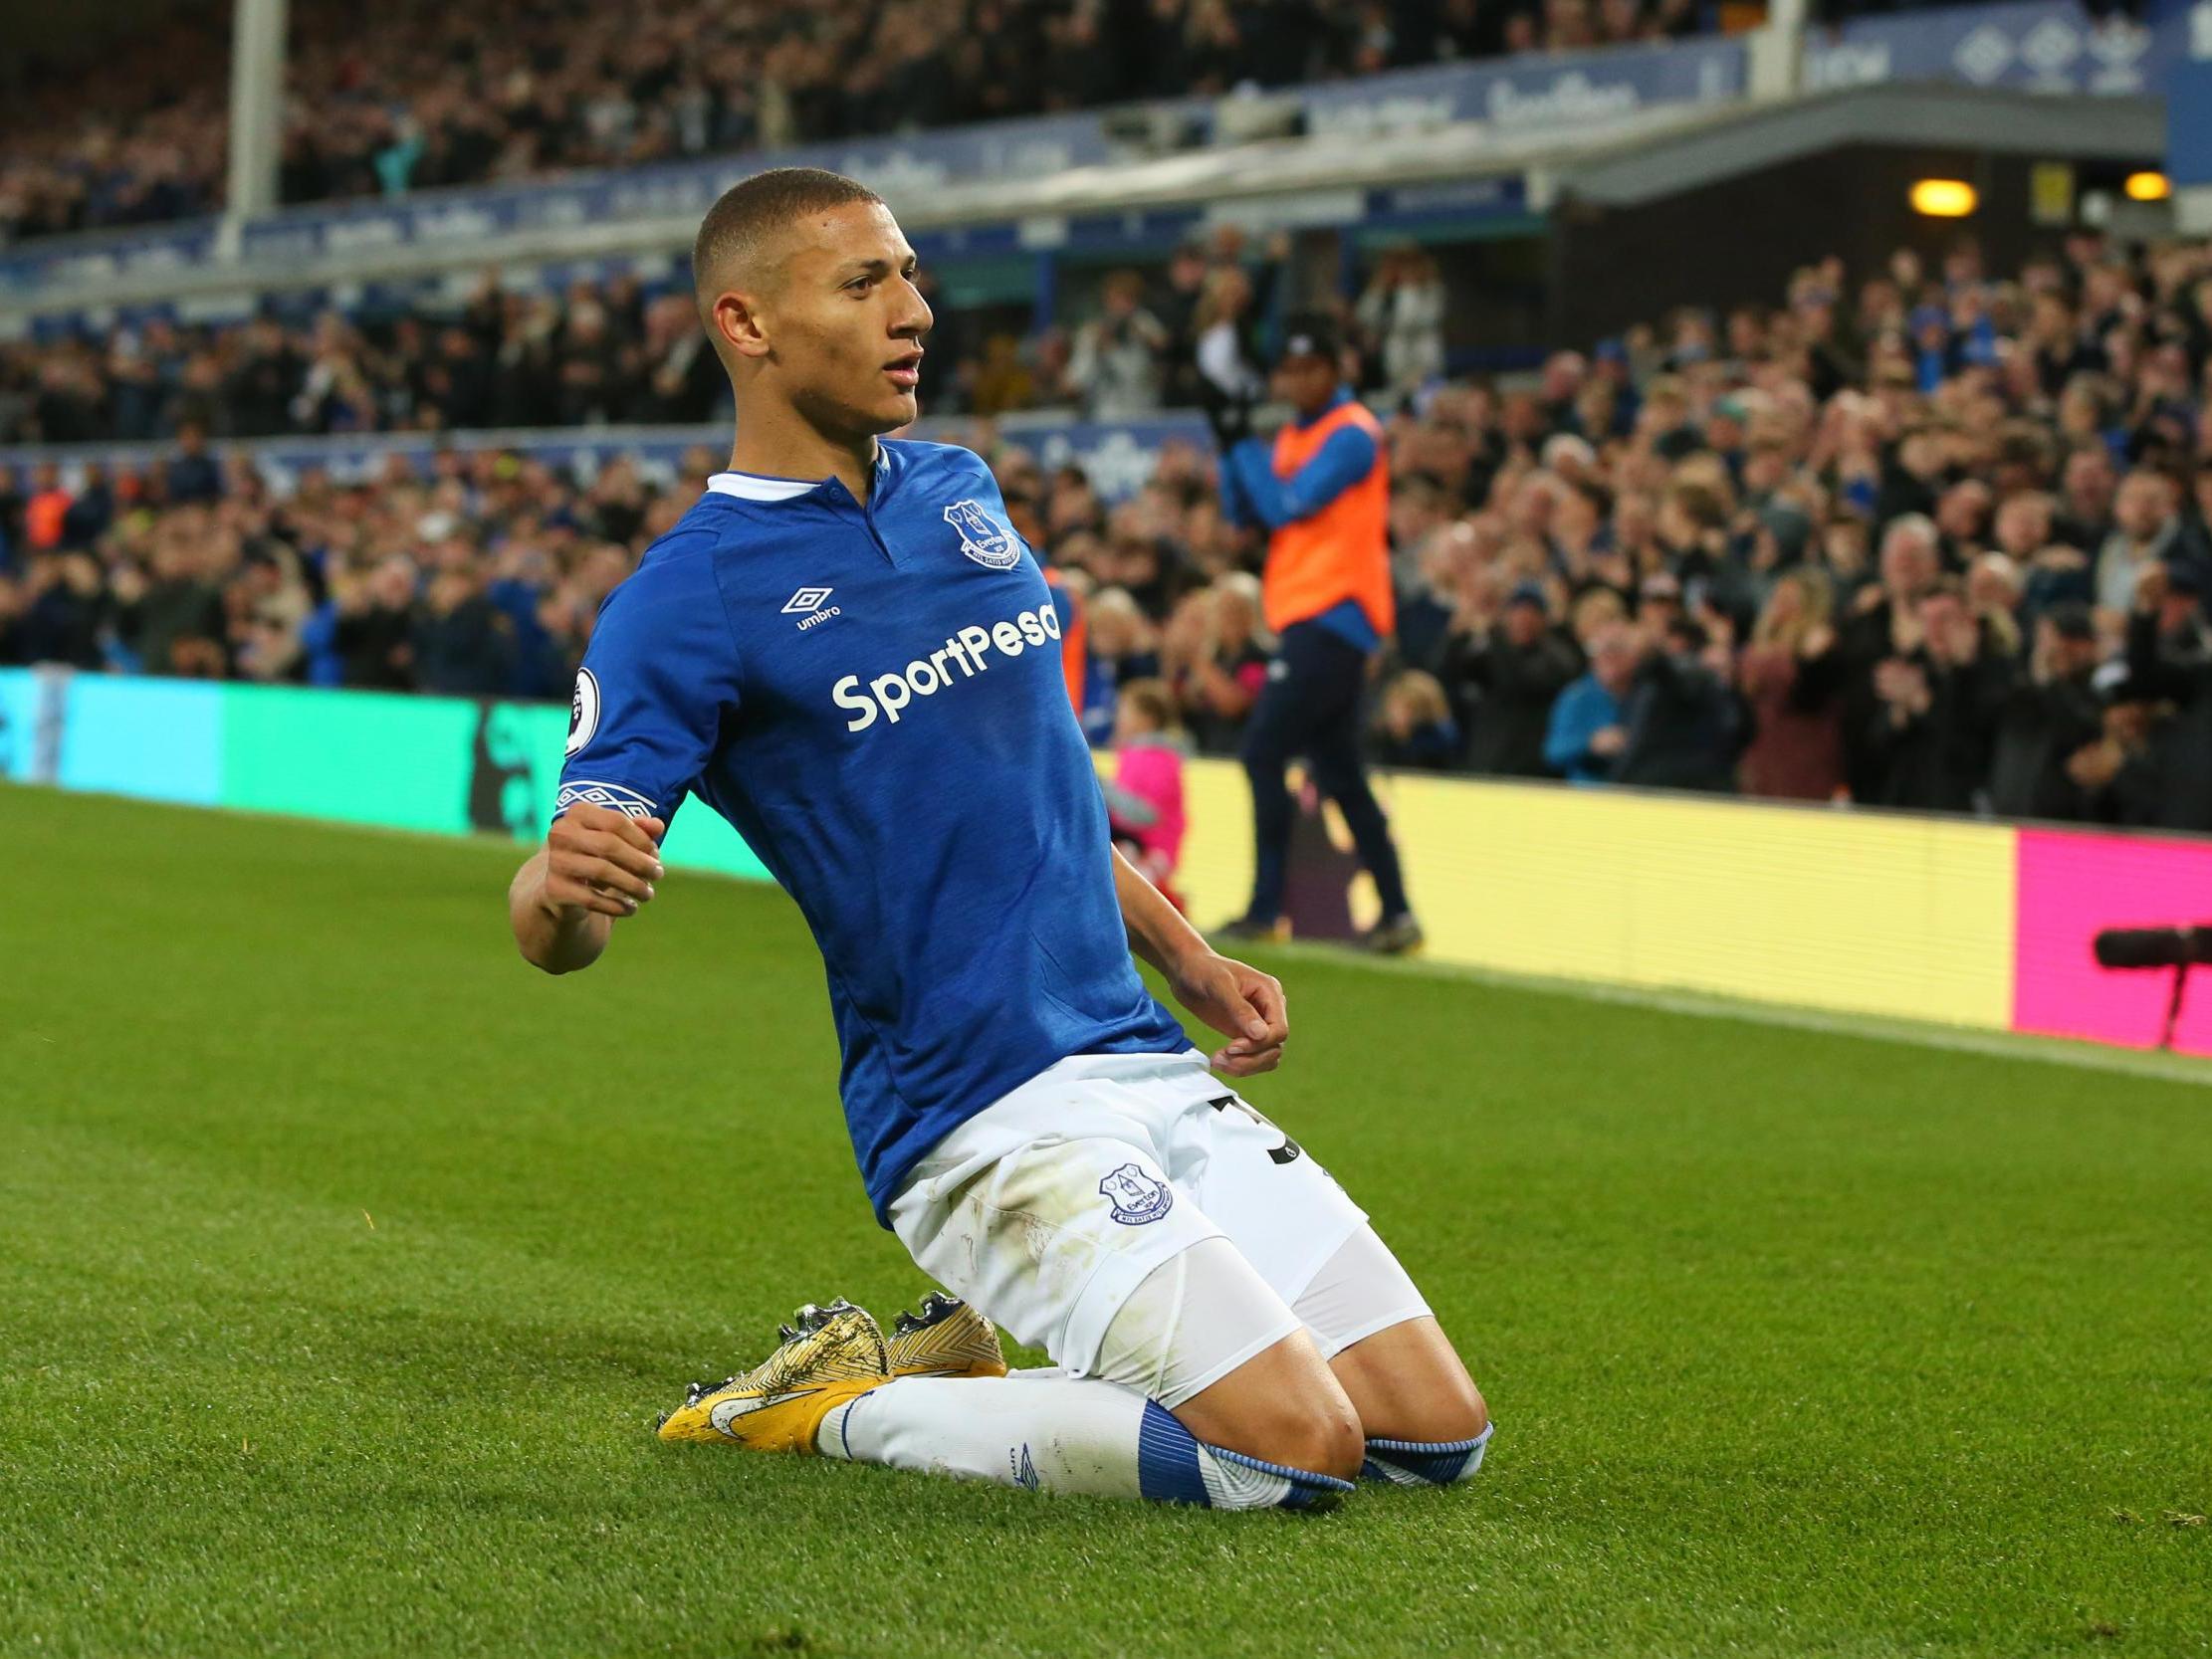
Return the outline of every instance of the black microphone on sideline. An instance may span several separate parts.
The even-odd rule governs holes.
[[[2094,955],[2100,965],[2108,969],[2144,969],[2212,964],[2212,922],[2192,927],[2102,930],[2094,938]]]
[[[2141,929],[2107,929],[2094,935],[2093,952],[2098,964],[2109,970],[2173,969],[2173,980],[2159,1047],[2170,1050],[2181,1010],[2190,967],[2212,963],[2212,923],[2191,926]]]

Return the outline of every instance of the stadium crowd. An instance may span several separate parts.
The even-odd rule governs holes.
[[[1558,352],[1524,385],[1442,380],[1434,274],[1417,253],[1390,255],[1345,317],[1363,347],[1349,366],[1389,424],[1399,634],[1379,676],[1375,744],[1396,765],[2212,831],[2212,667],[2203,600],[2212,571],[2212,435],[2203,422],[2212,363],[2212,248],[2196,242],[2129,251],[2084,235],[1998,280],[1964,241],[1933,266],[1906,252],[1851,283],[1836,262],[1799,271],[1778,306],[1683,311],[1583,353]],[[492,452],[442,454],[432,474],[341,485],[318,476],[278,501],[244,462],[217,460],[196,423],[161,466],[67,487],[51,466],[0,483],[0,659],[494,696],[564,697],[596,604],[720,460],[702,447],[668,489],[621,464],[580,485],[540,461]],[[1207,454],[1171,445],[1144,489],[1110,507],[1078,466],[1049,472],[979,419],[963,434],[994,459],[1014,524],[1083,600],[1089,660],[1085,723],[1103,740],[1120,686],[1161,681],[1199,747],[1233,748],[1267,664],[1250,539],[1222,518]],[[1256,387],[1254,330],[1162,324],[1173,305],[1136,279],[1115,283],[1066,360],[1130,359],[1108,382],[1190,387],[1232,430]],[[1244,266],[1200,261],[1199,286],[1252,284]]]
[[[280,190],[287,204],[393,195],[432,187],[514,181],[579,168],[627,165],[1165,98],[1281,86],[1435,62],[1663,38],[1703,27],[1699,0],[883,0],[817,6],[782,0],[651,0],[615,9],[574,0],[495,0],[463,7],[411,0],[365,8],[335,0],[297,0],[292,18]],[[0,121],[0,243],[54,233],[169,220],[219,209],[224,178],[228,3],[189,7],[162,27],[138,31],[99,62],[100,97],[86,98],[82,77],[25,74]]]
[[[689,291],[623,274],[550,293],[509,286],[495,268],[459,307],[388,310],[360,319],[330,310],[305,322],[287,321],[272,309],[237,323],[181,324],[158,314],[106,329],[0,342],[0,444],[133,442],[173,438],[192,427],[218,438],[722,421],[731,407],[728,385],[701,333]],[[1257,339],[1287,245],[1281,236],[1256,247],[1235,227],[1220,227],[1208,244],[1178,250],[1154,295],[1135,271],[1107,277],[1098,315],[1071,329],[1051,326],[1027,336],[944,306],[926,269],[920,280],[939,316],[923,366],[922,400],[935,413],[996,414],[1041,409],[1080,409],[1097,419],[1127,418],[1169,407],[1246,402],[1258,378]],[[1400,252],[1382,262],[1366,308],[1391,307],[1387,348],[1395,382],[1411,387],[1441,368],[1442,286],[1424,256]]]

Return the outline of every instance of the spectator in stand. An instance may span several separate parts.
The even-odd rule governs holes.
[[[1466,611],[1445,642],[1438,678],[1459,690],[1458,706],[1466,710],[1465,766],[1478,773],[1515,777],[1545,776],[1544,742],[1550,708],[1581,669],[1575,650],[1552,629],[1547,593],[1540,582],[1525,580],[1512,587],[1497,621],[1485,625],[1477,611]]]
[[[442,546],[408,634],[408,661],[415,690],[431,694],[475,698],[504,695],[512,674],[514,629],[512,621],[488,598],[468,540],[458,537]]]
[[[2212,461],[2199,463],[2191,476],[2190,489],[2182,508],[2182,530],[2179,547],[2171,562],[2189,566],[2193,579],[2200,583],[2212,581]],[[2212,350],[2207,351],[2208,362],[2212,362]]]
[[[2151,566],[2141,572],[2126,628],[2125,689],[2141,724],[2133,742],[2114,732],[2101,752],[2080,756],[2077,782],[2110,791],[2111,814],[2125,824],[2212,833],[2212,632],[2206,628],[2199,584],[2192,567]]]
[[[1168,330],[1143,305],[1143,277],[1132,269],[1110,273],[1102,287],[1101,312],[1076,330],[1068,373],[1069,382],[1083,399],[1085,412],[1092,420],[1127,420],[1151,414],[1160,407],[1168,352],[1172,343]]]
[[[1747,796],[1827,802],[1838,797],[1845,788],[1842,713],[1845,661],[1832,620],[1831,588],[1821,571],[1799,567],[1784,572],[1776,580],[1736,667],[1736,683],[1747,709],[1751,731],[1739,764],[1738,785]]]
[[[52,461],[38,463],[33,470],[30,492],[23,511],[23,544],[33,553],[58,549],[63,543],[68,514],[74,498],[62,485],[59,466]]]
[[[72,549],[92,548],[111,525],[115,515],[116,503],[107,467],[98,461],[86,464],[81,486],[71,498],[63,516],[59,546]]]
[[[2118,477],[2108,448],[2100,436],[2081,441],[2067,459],[2063,474],[2061,517],[2054,528],[2058,538],[2092,556],[2099,552],[2111,530]]]
[[[1201,751],[1216,753],[1232,752],[1266,681],[1269,650],[1260,615],[1259,583],[1247,573],[1235,572],[1182,598],[1162,634],[1161,673]]]
[[[1192,243],[1179,247],[1168,263],[1165,291],[1154,311],[1170,337],[1165,366],[1165,401],[1173,407],[1198,407],[1202,401],[1197,357],[1198,315],[1211,269],[1204,249]]]
[[[1989,787],[1992,810],[2006,817],[2077,821],[2098,815],[2096,797],[2073,776],[2077,755],[2103,737],[2104,704],[2095,682],[2101,657],[2096,626],[2088,607],[2070,601],[2050,609],[2037,623],[2028,673],[2014,677],[2002,700],[1996,722]]]
[[[2088,603],[2095,593],[2089,557],[2083,550],[2056,538],[2055,506],[2049,495],[2032,488],[2006,498],[1996,511],[1993,533],[1996,551],[2010,558],[2023,576],[2022,612],[2031,619],[2056,605],[2072,601]]]
[[[1735,766],[1743,741],[1739,708],[1723,677],[1729,654],[1724,640],[1715,640],[1697,620],[1679,616],[1664,624],[1657,647],[1646,654],[1624,708],[1626,734],[1614,780],[1645,787],[1721,792],[1732,791]]]
[[[715,357],[697,323],[693,307],[681,295],[669,294],[653,301],[647,311],[647,326],[642,348],[642,362],[649,376],[640,417],[657,424],[706,424],[727,412],[721,408],[727,397],[727,377],[719,372]]]
[[[230,662],[236,677],[268,684],[298,679],[304,666],[304,630],[313,605],[302,560],[289,544],[274,537],[257,535],[245,549],[238,570],[223,592]]]
[[[1445,289],[1434,257],[1416,245],[1385,252],[1355,310],[1359,324],[1381,359],[1383,392],[1392,400],[1402,402],[1444,373],[1443,326],[1447,304]]]
[[[2181,550],[2179,546],[2181,527],[2171,483],[2160,474],[2136,470],[2121,483],[2114,502],[2112,527],[2098,550],[2094,577],[2096,604],[2114,618],[2124,615],[2131,605],[2141,572]]]
[[[343,660],[343,684],[366,689],[401,691],[413,689],[413,638],[417,571],[411,559],[395,553],[364,577],[342,577],[332,583],[337,612],[334,646]]]
[[[1618,622],[1604,625],[1590,644],[1590,669],[1568,687],[1551,710],[1543,750],[1548,766],[1573,784],[1590,785],[1612,782],[1627,743],[1627,701],[1636,680],[1645,644],[1632,624]]]
[[[1867,741],[1877,777],[1872,803],[1927,811],[1970,812],[1987,776],[1996,723],[2011,682],[2011,661],[1996,651],[1968,607],[1957,579],[1941,576],[1920,592],[1912,642],[1876,665],[1873,686],[1880,705]]]
[[[178,428],[177,453],[165,463],[165,494],[169,503],[182,504],[217,501],[223,493],[221,470],[208,451],[208,434],[205,426],[197,420],[188,420]]]
[[[193,505],[165,519],[155,533],[149,577],[135,573],[118,587],[118,633],[132,660],[147,674],[216,679],[228,672],[227,621],[219,579],[236,553],[236,539],[205,506]]]
[[[1087,655],[1083,723],[1094,742],[1103,741],[1112,728],[1121,687],[1136,680],[1156,677],[1161,671],[1156,629],[1126,589],[1111,585],[1094,591],[1085,602]]]
[[[702,0],[644,0],[616,16],[572,0],[495,0],[462,10],[405,0],[366,11],[331,0],[294,0],[280,176],[283,200],[302,202],[520,180],[567,169],[620,166],[1159,98],[1219,95],[1246,83],[1266,88],[1381,69],[1679,33],[1696,14],[1686,0],[1496,10],[1459,1],[1364,19],[1337,3],[1280,3],[1255,11],[1211,0],[1158,0],[1123,17],[1094,3],[986,0],[821,10],[781,1],[731,11]],[[228,79],[224,32],[191,13],[136,29],[77,75],[31,75],[0,130],[0,240],[211,214],[222,206]]]
[[[1250,279],[1232,265],[1213,271],[1206,282],[1193,316],[1193,360],[1196,368],[1200,406],[1206,411],[1224,447],[1246,434],[1249,411],[1266,389],[1257,365],[1255,310]]]
[[[1455,618],[1481,611],[1452,649],[1499,626],[1516,585],[1536,583],[1590,654],[1628,614],[1654,640],[1691,619],[1717,643],[1692,657],[1753,706],[1743,786],[1816,790],[1827,773],[1817,687],[1830,671],[1841,679],[1847,793],[1861,804],[1985,805],[2076,792],[2070,811],[2131,824],[2203,824],[2212,706],[2198,692],[2212,464],[2199,459],[2212,245],[2181,241],[2130,251],[2084,234],[2001,285],[1964,244],[1937,263],[1901,255],[1853,286],[1835,261],[1796,273],[1776,310],[1685,311],[1584,352],[1556,351],[1527,383],[1431,382],[1377,434],[1395,479],[1385,517],[1399,625],[1388,672],[1442,669]],[[483,598],[500,620],[477,637],[507,662],[498,695],[560,695],[602,597],[715,464],[695,456],[670,483],[617,463],[585,483],[532,458],[451,448],[420,476],[392,463],[365,487],[312,475],[277,502],[238,457],[195,434],[188,454],[0,469],[0,653],[110,668],[411,687],[417,645]],[[495,274],[455,310],[290,321],[275,309],[233,327],[137,319],[102,338],[43,338],[0,345],[0,437],[390,427],[681,414],[687,302],[615,277],[556,296],[519,293]],[[1226,597],[1260,562],[1223,518],[1219,466],[1191,448],[1161,452],[1151,481],[1133,486],[1127,447],[1108,445],[1114,471],[1044,470],[988,426],[963,431],[999,469],[1009,518],[1075,592],[1102,599],[1104,647],[1082,663],[1089,726],[1103,738],[1119,681],[1155,667],[1158,632],[1175,634],[1180,688],[1234,686],[1257,671]],[[993,326],[948,314],[928,359],[956,397],[1025,408],[1065,397],[1066,336],[1003,334],[1008,374],[995,388],[972,356]],[[1278,249],[1246,271],[1240,238],[1179,254],[1160,316],[1186,338],[1201,295],[1238,295],[1223,342],[1246,369]],[[533,91],[534,144],[636,140],[653,126],[647,106],[594,73],[588,110]],[[780,90],[747,92],[742,123],[808,120],[804,41]],[[1931,642],[1922,601],[1944,573],[1964,584],[1952,643]],[[1194,713],[1215,747],[1242,743],[1250,715],[1210,693]],[[1815,703],[1805,780],[1776,783],[1801,696]],[[2079,658],[2094,654],[2102,729],[2054,763],[2082,723]],[[1807,593],[1822,581],[1834,591],[1834,653],[1808,646]],[[392,164],[420,183],[449,139],[427,128]],[[493,684],[449,651],[449,690]],[[1581,772],[1619,775],[1618,758],[1575,750]],[[1382,351],[1345,363],[1383,384]],[[430,594],[455,558],[474,579]],[[2097,640],[2083,640],[2073,605],[2094,606]],[[1453,712],[1461,733],[1480,734],[1472,704]],[[2168,590],[2142,613],[2145,580]],[[1719,644],[1751,640],[1731,666]]]
[[[1186,829],[1183,777],[1183,736],[1176,720],[1176,703],[1166,686],[1155,678],[1132,681],[1119,692],[1113,737],[1116,770],[1107,790],[1110,826],[1116,844],[1147,879],[1181,909],[1174,882]]]
[[[50,551],[34,554],[20,583],[0,578],[0,661],[29,664],[53,664],[95,670],[104,665],[100,629],[110,603],[100,566],[87,554]]]
[[[1456,766],[1463,741],[1442,687],[1434,676],[1419,670],[1405,670],[1395,677],[1386,688],[1378,715],[1376,736],[1377,757],[1385,766],[1441,771]]]
[[[1886,743],[1879,735],[1887,731],[1894,701],[1884,696],[1876,682],[1880,667],[1916,647],[1921,640],[1920,598],[1940,576],[1935,526],[1923,514],[1905,514],[1890,521],[1882,534],[1879,581],[1862,589],[1839,635],[1845,679],[1846,769],[1853,799],[1872,801],[1881,789]]]

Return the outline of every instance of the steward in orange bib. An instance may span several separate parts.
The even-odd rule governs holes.
[[[1361,942],[1394,953],[1421,943],[1387,820],[1366,779],[1360,748],[1368,659],[1394,630],[1395,612],[1387,537],[1389,483],[1380,423],[1341,383],[1336,326],[1324,315],[1290,317],[1274,377],[1274,393],[1293,407],[1296,419],[1269,443],[1251,437],[1231,448],[1220,463],[1222,512],[1232,524],[1265,526],[1269,538],[1262,582],[1263,617],[1280,642],[1245,733],[1241,754],[1252,791],[1255,838],[1254,885],[1248,912],[1222,932],[1233,938],[1275,934],[1279,927],[1294,811],[1283,777],[1288,760],[1303,754],[1319,789],[1338,804],[1381,900],[1382,918]]]

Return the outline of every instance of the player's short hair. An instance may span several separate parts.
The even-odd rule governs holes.
[[[776,232],[803,215],[857,203],[881,203],[881,196],[850,177],[815,167],[780,167],[760,172],[727,189],[705,215],[695,239],[692,258],[696,302],[702,322],[713,335],[713,303],[759,257]]]

